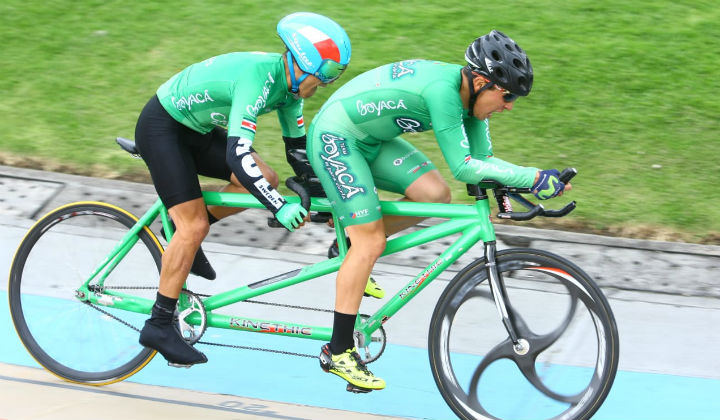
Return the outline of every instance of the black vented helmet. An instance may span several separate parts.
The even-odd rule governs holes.
[[[478,38],[470,44],[465,53],[465,58],[472,70],[483,75],[496,84],[514,94],[521,96],[527,96],[531,89],[533,81],[533,70],[529,59],[526,54],[515,41],[500,31],[494,30],[488,34]]]

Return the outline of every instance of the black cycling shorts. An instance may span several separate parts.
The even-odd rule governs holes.
[[[230,181],[231,171],[226,162],[227,131],[218,127],[206,134],[199,133],[181,124],[168,114],[161,104],[157,96],[153,96],[144,107],[138,119],[135,134],[136,145],[149,170],[157,193],[168,209],[178,204],[202,197],[198,174],[205,176]]]

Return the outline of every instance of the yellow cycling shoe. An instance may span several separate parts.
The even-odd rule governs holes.
[[[338,355],[332,354],[329,344],[325,344],[322,348],[319,358],[322,369],[327,372],[332,373],[346,380],[352,387],[348,387],[348,391],[355,392],[369,392],[373,390],[377,390],[384,389],[386,385],[384,380],[373,375],[362,361],[355,348],[349,349]]]
[[[369,277],[366,286],[364,293],[364,296],[375,297],[373,298],[381,299],[385,296],[385,292],[379,284],[371,277]]]

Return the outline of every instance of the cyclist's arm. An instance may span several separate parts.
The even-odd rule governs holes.
[[[257,116],[252,113],[251,101],[242,98],[257,98],[257,94],[247,93],[241,97],[234,98],[230,113],[228,128],[228,140],[226,152],[226,161],[231,170],[243,186],[267,208],[275,215],[286,202],[264,177],[260,169],[251,154],[250,148],[255,136]]]
[[[487,122],[470,120],[467,132],[463,116],[466,111],[462,109],[459,96],[453,91],[451,95],[446,87],[439,85],[427,91],[426,101],[434,129],[436,138],[442,153],[454,177],[463,182],[473,184],[486,180],[494,180],[504,184],[519,187],[532,187],[538,168],[518,166],[486,154],[492,152],[487,126]]]
[[[286,159],[298,176],[315,176],[307,158],[306,147],[306,136],[303,113],[303,100],[298,100],[278,109],[277,112],[282,131],[282,135],[285,146],[286,154]]]
[[[494,180],[504,184],[523,188],[532,186],[537,175],[538,169],[533,167],[526,167],[513,164],[492,156],[484,156],[472,157],[469,149],[462,146],[466,141],[464,130],[460,128],[446,130],[442,132],[436,132],[436,136],[443,155],[451,170],[454,177],[463,182],[473,184],[486,180]]]

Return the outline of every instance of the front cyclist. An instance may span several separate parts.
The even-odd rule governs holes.
[[[359,75],[336,91],[316,116],[309,129],[308,156],[340,221],[346,229],[352,244],[337,275],[335,309],[331,342],[323,346],[320,356],[322,369],[342,377],[358,391],[370,391],[385,388],[385,381],[372,374],[362,362],[356,351],[353,338],[354,325],[367,280],[374,264],[385,248],[386,236],[418,223],[417,217],[382,216],[376,188],[403,194],[404,200],[448,203],[452,197],[449,188],[433,164],[425,155],[398,135],[433,130],[442,153],[456,180],[471,184],[490,179],[518,187],[531,187],[540,199],[551,198],[570,188],[558,180],[559,172],[515,165],[493,157],[488,122],[493,113],[512,109],[516,97],[529,95],[533,80],[533,71],[526,53],[510,38],[496,30],[474,41],[466,50],[466,67],[434,61],[410,60],[386,65]]]
[[[305,141],[303,117],[303,99],[311,97],[319,86],[325,86],[338,78],[349,63],[351,52],[350,40],[344,30],[329,18],[311,13],[296,13],[287,16],[278,23],[276,30],[288,49],[285,54],[254,52],[237,52],[216,56],[190,66],[175,75],[161,86],[142,111],[137,122],[135,137],[140,154],[148,166],[155,187],[176,226],[176,231],[163,255],[157,298],[150,317],[141,332],[139,341],[143,345],[157,350],[173,365],[190,365],[207,362],[206,356],[185,342],[173,325],[173,317],[180,291],[190,271],[212,279],[215,274],[199,248],[212,223],[239,210],[226,208],[205,208],[197,174],[230,181],[223,191],[251,193],[272,212],[277,220],[290,231],[299,227],[307,213],[299,204],[286,202],[275,189],[278,184],[277,174],[252,149],[258,115],[277,110],[289,161],[298,175],[312,175],[312,171],[304,157]]]

